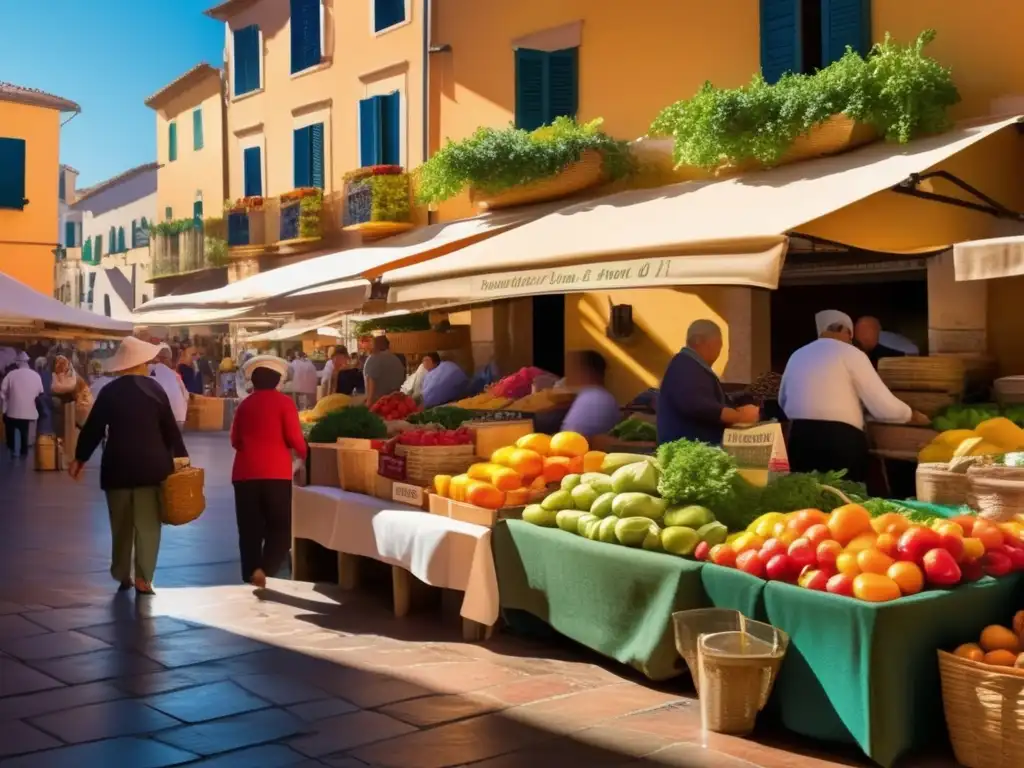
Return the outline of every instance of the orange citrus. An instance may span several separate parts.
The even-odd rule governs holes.
[[[907,561],[894,562],[888,569],[886,575],[898,585],[903,595],[911,595],[920,592],[924,585],[924,575],[919,566],[915,563]]]
[[[845,549],[848,551],[858,552],[867,549],[876,548],[877,540],[877,535],[872,531],[858,535],[847,543]]]
[[[977,662],[983,662],[985,653],[977,644],[971,643],[967,643],[955,648],[954,655]]]
[[[606,456],[606,452],[591,450],[586,453],[583,458],[583,472],[599,472]]]
[[[515,447],[525,449],[532,450],[543,456],[549,455],[551,451],[550,447],[551,439],[548,435],[540,433],[532,433],[516,439]]]
[[[876,533],[893,533],[898,536],[910,526],[910,521],[905,517],[897,513],[889,512],[872,519],[871,524]]]
[[[1015,664],[1017,656],[1015,653],[1000,649],[985,653],[983,659],[983,663],[993,665],[1011,667]]]
[[[987,550],[994,549],[1003,545],[1004,539],[1003,533],[995,524],[983,519],[980,519],[975,522],[970,537],[980,539]]]
[[[571,473],[570,466],[570,460],[568,457],[556,456],[549,456],[544,459],[543,476],[547,482],[551,483],[556,482],[560,482],[564,476]]]
[[[893,558],[883,553],[876,548],[871,547],[862,550],[857,553],[857,563],[862,573],[872,573],[881,575],[885,575],[894,562]]]
[[[556,456],[564,456],[572,458],[584,456],[589,451],[589,446],[585,437],[579,433],[571,432],[560,432],[551,437],[550,443],[550,453]]]
[[[1010,629],[999,625],[988,625],[982,632],[980,636],[980,645],[983,650],[990,652],[1001,650],[1014,653],[1014,659],[1020,650],[1020,637]]]
[[[845,545],[861,534],[872,530],[870,513],[862,506],[855,504],[849,504],[836,508],[832,512],[827,523],[834,539]]]
[[[883,533],[878,535],[875,543],[875,547],[882,552],[891,557],[895,558],[897,554],[898,536],[891,533]]]

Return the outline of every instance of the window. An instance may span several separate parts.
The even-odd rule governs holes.
[[[111,226],[108,235],[109,239],[108,252],[110,255],[118,252],[117,246],[116,231],[115,227]]]
[[[90,272],[88,276],[88,286],[87,303],[91,305],[93,301],[94,287],[96,276],[96,272]]]
[[[168,154],[169,162],[174,162],[177,158],[177,131],[176,122],[172,121],[169,125],[168,143]]]
[[[123,227],[118,227],[117,234],[117,244],[118,252],[126,252],[125,231]]]
[[[173,212],[172,207],[168,206],[165,209],[165,221],[171,221],[173,218]]]
[[[82,258],[83,262],[90,262],[92,259],[92,244],[90,239],[85,239],[83,244],[82,251]]]
[[[95,243],[93,256],[94,262],[99,262],[102,256],[102,236],[96,235],[94,239]]]
[[[197,151],[202,149],[204,145],[203,134],[203,122],[202,107],[194,109],[193,114],[193,149]]]
[[[816,70],[840,59],[848,46],[866,56],[871,44],[870,0],[760,0],[761,54],[761,67],[764,78],[769,82],[775,82],[786,72],[812,73]]]
[[[233,38],[234,96],[239,96],[258,90],[261,86],[262,62],[261,37],[258,25],[251,25],[234,31]]]
[[[138,238],[137,221],[132,219],[131,224],[131,248],[139,247]]]
[[[26,153],[25,140],[16,138],[0,138],[0,209],[10,209],[23,210],[26,203],[25,196],[25,161]]]
[[[290,30],[291,34],[291,73],[297,73],[319,64],[322,59],[322,34],[323,24],[321,0],[291,0]]]
[[[515,50],[516,91],[515,100],[516,126],[526,130],[533,130],[552,121],[559,116],[575,117],[578,109],[578,48],[570,48],[551,52],[523,49]]]
[[[65,247],[75,247],[75,232],[76,228],[74,222],[68,221],[65,225]]]
[[[104,300],[104,315],[109,318],[111,315],[111,301],[109,295],[105,294],[103,298]]]
[[[373,6],[374,31],[378,32],[406,21],[406,0],[370,0]]]
[[[63,168],[60,168],[59,173],[59,200],[66,203],[66,174]]]
[[[262,181],[262,163],[260,146],[244,148],[243,155],[243,193],[245,197],[262,196],[263,192]]]
[[[324,190],[324,127],[323,122],[294,130],[293,141],[294,186],[297,189],[304,187],[316,187]]]
[[[193,202],[193,219],[197,229],[201,226],[203,218],[203,203],[201,199]]]
[[[386,95],[371,97],[360,101],[359,125],[360,145],[360,160],[363,167],[382,164],[393,165],[401,165],[401,141],[400,118],[401,111],[400,92],[396,91]]]

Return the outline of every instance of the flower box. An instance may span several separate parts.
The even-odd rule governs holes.
[[[322,236],[321,217],[323,194],[318,188],[301,188],[284,194],[280,197],[279,242],[301,239],[317,239]]]
[[[409,176],[396,166],[375,166],[350,173],[346,180],[345,204],[342,222],[343,230],[369,232],[382,228],[392,234],[393,225],[402,225],[398,228],[403,230],[411,227],[410,185]]]

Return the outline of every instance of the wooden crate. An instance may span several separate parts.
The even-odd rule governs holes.
[[[344,490],[351,492],[372,495],[376,492],[377,480],[378,452],[374,450],[351,449],[340,447],[337,450],[337,462],[340,487]]]
[[[323,443],[310,443],[309,448],[309,463],[308,484],[313,485],[340,488],[341,486],[339,471],[338,448],[337,444]]]
[[[514,444],[519,438],[534,432],[533,420],[517,420],[515,421],[475,422],[467,422],[466,426],[473,432],[475,451],[477,456],[488,459],[496,449]]]

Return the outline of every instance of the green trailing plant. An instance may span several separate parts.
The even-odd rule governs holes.
[[[768,166],[778,163],[796,139],[839,113],[870,126],[888,140],[905,143],[917,137],[941,132],[950,126],[947,109],[961,100],[949,70],[925,54],[924,49],[935,38],[935,30],[925,30],[910,46],[897,43],[887,34],[884,41],[875,45],[866,58],[849,48],[842,58],[811,75],[787,74],[771,86],[759,74],[741,88],[719,89],[707,81],[692,98],[674,103],[663,110],[652,123],[649,133],[653,136],[669,136],[675,139],[674,158],[677,164],[708,168],[754,161]]]
[[[602,119],[598,119],[582,124],[571,118],[559,117],[550,124],[531,132],[511,126],[501,129],[481,127],[471,136],[459,142],[450,141],[421,166],[418,173],[418,199],[425,203],[436,203],[454,197],[470,186],[483,192],[493,194],[554,176],[589,150],[601,152],[606,179],[615,180],[628,174],[633,166],[627,144],[609,136],[601,130]]]
[[[318,189],[315,194],[310,194],[301,198],[299,204],[299,237],[304,238],[321,237],[321,214],[323,202],[323,193]]]
[[[208,265],[214,267],[226,266],[228,262],[228,246],[224,239],[208,236],[204,238],[204,253],[205,259]]]
[[[355,183],[369,185],[371,192],[371,221],[396,222],[407,222],[411,219],[409,180],[408,174],[391,174],[389,175],[374,175]]]
[[[355,328],[356,335],[366,335],[375,331],[396,332],[426,331],[431,329],[428,313],[411,313],[411,314],[382,317],[356,323]]]
[[[151,235],[163,235],[165,236],[176,235],[186,231],[190,231],[196,228],[196,224],[194,218],[185,218],[159,222],[151,222],[147,224],[147,229]]]

